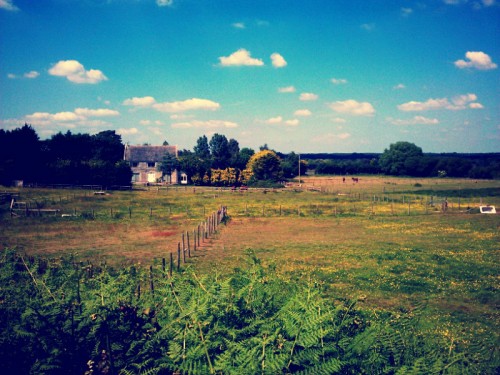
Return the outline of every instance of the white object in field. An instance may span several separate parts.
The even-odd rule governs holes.
[[[496,214],[496,210],[495,206],[480,206],[480,213],[489,214]]]

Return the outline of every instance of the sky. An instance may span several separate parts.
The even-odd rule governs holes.
[[[94,0],[0,0],[0,128],[10,130],[28,123],[34,127],[41,139],[47,139],[58,132],[87,133],[114,130],[128,143],[160,145],[165,141],[182,149],[192,150],[198,138],[218,133],[237,140],[240,146],[256,149],[263,145],[280,152],[317,153],[381,152],[397,141],[412,142],[427,152],[500,152],[500,0]]]

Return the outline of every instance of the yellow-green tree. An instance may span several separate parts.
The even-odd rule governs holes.
[[[253,179],[260,180],[267,180],[276,181],[283,177],[282,176],[281,160],[274,151],[270,150],[264,149],[251,157],[247,165],[247,169],[251,171],[253,175]]]

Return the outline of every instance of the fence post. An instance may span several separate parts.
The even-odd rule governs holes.
[[[181,270],[180,269],[181,253],[181,245],[179,241],[178,245],[177,254],[177,271]]]
[[[150,269],[150,288],[153,296],[154,298],[154,282],[153,271],[153,267],[151,264]]]
[[[169,276],[172,277],[173,267],[174,263],[173,262],[173,255],[171,251],[170,256],[170,263],[169,272]]]
[[[190,240],[190,238],[189,231],[188,233],[186,230],[187,245],[188,257],[191,258]]]

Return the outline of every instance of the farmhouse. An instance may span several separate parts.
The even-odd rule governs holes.
[[[176,157],[178,156],[177,146],[170,145],[164,146],[134,146],[126,144],[124,152],[124,160],[128,161],[131,167],[133,173],[132,178],[132,183],[150,183],[165,182],[171,184],[177,184],[181,182],[187,181],[187,176],[183,173],[181,173],[181,181],[179,181],[179,172],[175,170],[169,175],[162,175],[164,174],[156,169],[163,159],[165,155],[169,154]]]

